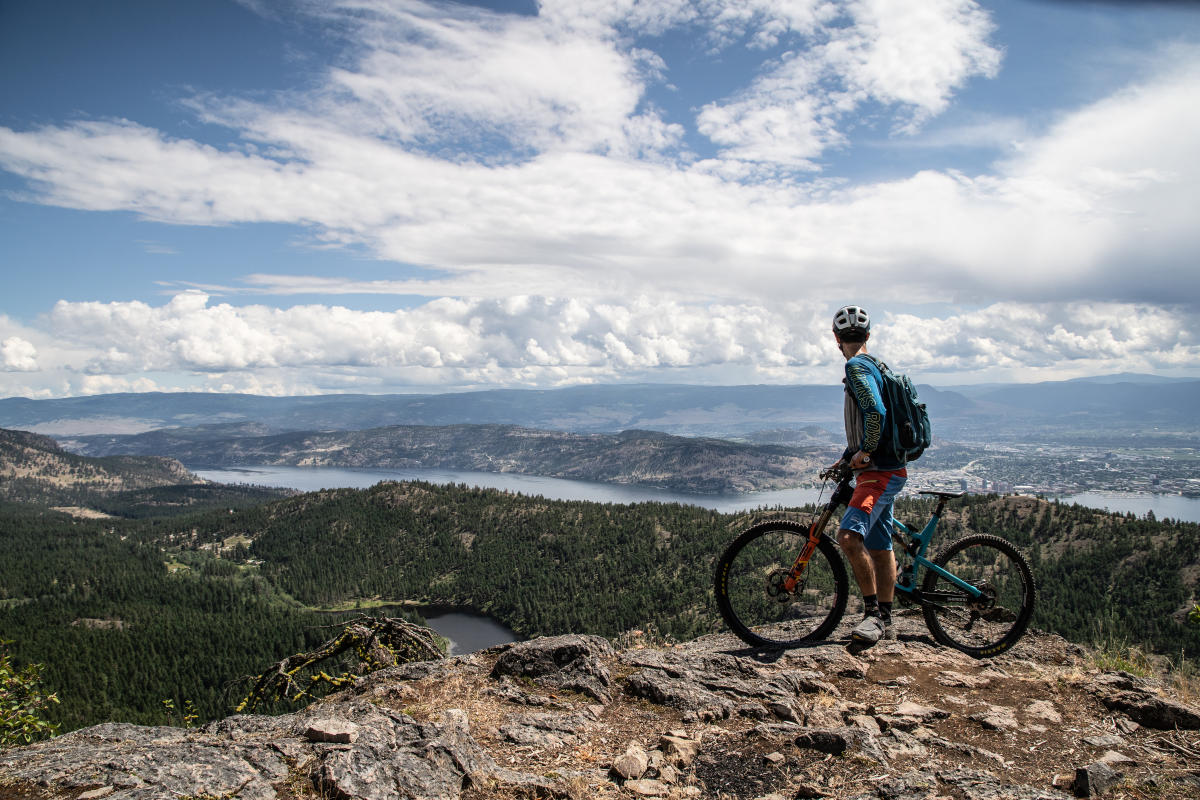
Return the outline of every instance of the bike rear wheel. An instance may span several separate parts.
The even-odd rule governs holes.
[[[833,541],[823,536],[792,592],[785,591],[782,584],[810,536],[805,526],[789,521],[769,521],[748,529],[732,542],[717,562],[715,577],[715,594],[719,610],[732,631],[745,642],[755,647],[786,648],[824,639],[834,630],[844,613],[847,600],[847,574],[840,554]]]
[[[936,558],[934,563],[971,585],[984,591],[982,597],[974,600],[967,591],[931,570],[926,571],[921,592],[924,617],[929,630],[937,641],[978,658],[995,656],[1010,649],[1026,631],[1034,610],[1036,589],[1032,572],[1025,558],[1010,542],[995,536],[980,534],[965,537],[952,543]]]

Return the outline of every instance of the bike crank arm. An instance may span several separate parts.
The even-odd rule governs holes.
[[[969,632],[974,625],[982,616],[979,612],[973,609],[966,609],[966,605],[945,605],[925,598],[921,598],[920,603],[923,607],[927,607],[943,613],[952,613],[961,610],[967,610],[969,615],[969,620],[963,630]]]

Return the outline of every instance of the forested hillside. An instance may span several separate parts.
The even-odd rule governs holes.
[[[164,723],[163,699],[182,709],[189,700],[208,718],[227,713],[236,699],[226,685],[231,679],[258,670],[271,653],[298,650],[321,639],[310,627],[324,621],[287,603],[266,580],[226,560],[165,553],[157,537],[172,535],[158,523],[128,523],[120,521],[77,521],[63,515],[7,505],[0,507],[0,536],[5,555],[0,561],[0,637],[14,642],[11,649],[19,663],[44,663],[46,683],[61,697],[61,705],[51,707],[51,717],[68,729],[107,720]]]
[[[835,455],[836,448],[828,444],[808,447],[755,445],[717,439],[681,437],[649,431],[630,430],[617,434],[582,434],[500,425],[452,425],[448,426],[398,426],[350,431],[313,431],[268,435],[230,435],[226,429],[198,428],[154,431],[136,435],[75,437],[70,446],[85,455],[150,454],[169,456],[196,467],[279,465],[319,467],[422,468],[510,472],[561,478],[645,485],[703,494],[773,489],[794,486]]]
[[[462,605],[485,611],[526,635],[586,632],[610,636],[647,624],[681,639],[720,628],[711,595],[712,559],[750,519],[677,504],[618,505],[552,501],[489,490],[415,483],[383,483],[369,489],[312,493],[240,510],[138,520],[78,520],[25,506],[0,507],[0,636],[14,640],[17,659],[47,664],[47,682],[64,700],[56,710],[68,728],[108,719],[162,722],[161,700],[193,701],[207,717],[227,713],[238,698],[227,682],[325,638],[316,609],[379,602]],[[1200,629],[1185,624],[1181,614],[1195,599],[1200,571],[1200,525],[1140,519],[1015,497],[974,497],[952,504],[938,541],[945,542],[964,531],[984,531],[1008,537],[1029,551],[1042,590],[1035,625],[1081,641],[1094,641],[1100,627],[1177,657],[1200,654]],[[914,523],[928,515],[928,502],[905,501],[900,517]]]
[[[100,459],[83,457],[66,452],[51,438],[22,431],[0,429],[0,499],[29,501],[74,492],[80,494],[109,492],[158,486],[202,482],[177,462],[167,458],[144,456],[116,456]]]
[[[173,459],[147,455],[117,455],[95,458],[73,454],[63,449],[52,438],[22,431],[0,429],[0,501],[29,503],[44,507],[66,507],[81,513],[129,517],[187,513],[206,508],[240,508],[285,496],[291,492],[257,487],[239,487],[207,483],[198,478]]]

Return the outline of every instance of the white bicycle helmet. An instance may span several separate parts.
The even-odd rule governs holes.
[[[869,316],[863,308],[853,305],[840,308],[836,313],[833,320],[833,332],[840,337],[849,332],[853,335],[869,333],[871,324]]]

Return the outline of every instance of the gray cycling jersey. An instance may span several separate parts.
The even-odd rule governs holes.
[[[853,454],[858,451],[863,440],[864,431],[863,426],[863,415],[849,388],[847,381],[842,380],[845,387],[844,402],[844,413],[845,429],[849,454]]]

